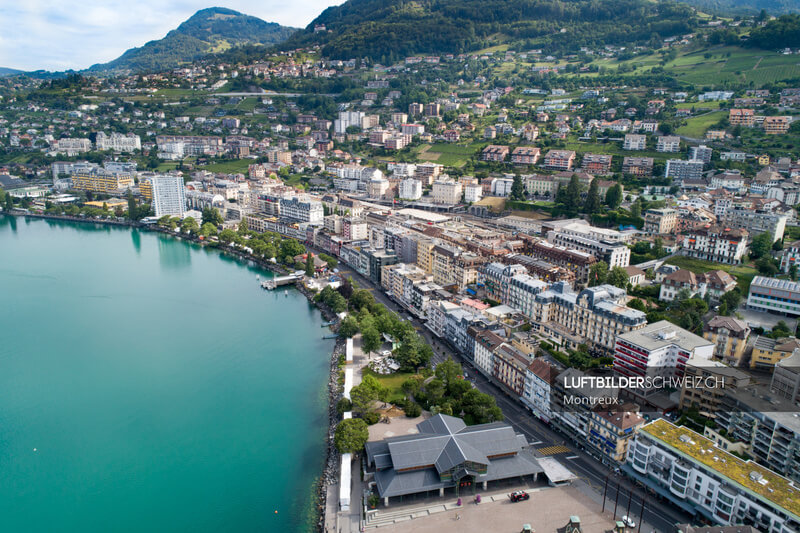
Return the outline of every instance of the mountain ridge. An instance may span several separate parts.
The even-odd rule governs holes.
[[[210,7],[198,11],[161,39],[150,41],[139,47],[131,48],[115,59],[106,63],[99,63],[91,66],[84,72],[93,73],[124,71],[143,72],[164,70],[177,67],[197,59],[204,57],[213,52],[245,44],[273,45],[281,42],[298,30],[270,22],[226,8]]]

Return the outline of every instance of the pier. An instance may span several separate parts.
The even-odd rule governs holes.
[[[262,288],[268,290],[273,290],[281,286],[294,284],[297,281],[302,280],[304,276],[304,272],[298,271],[288,275],[272,278],[264,280],[260,283]]]

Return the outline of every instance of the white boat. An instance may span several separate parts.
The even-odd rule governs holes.
[[[285,296],[288,297],[288,290],[285,290]]]

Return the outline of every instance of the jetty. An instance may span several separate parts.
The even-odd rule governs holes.
[[[288,275],[266,279],[260,283],[262,288],[268,290],[273,290],[280,286],[291,285],[304,278],[305,273],[299,270]]]

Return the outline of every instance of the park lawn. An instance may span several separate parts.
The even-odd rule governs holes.
[[[485,146],[485,143],[472,143],[464,145],[460,144],[442,143],[435,143],[425,150],[425,154],[436,155],[428,159],[444,165],[455,167],[461,167],[475,154]]]
[[[169,88],[158,89],[154,96],[175,97],[192,96],[198,94],[198,91],[191,89]]]
[[[405,394],[402,389],[402,383],[415,374],[412,372],[398,372],[393,374],[387,375],[378,374],[366,367],[362,369],[363,375],[372,375],[385,387],[389,390],[388,399],[389,403],[396,403],[405,399]]]
[[[238,110],[245,112],[253,112],[257,104],[257,99],[248,97],[245,98],[236,106]]]
[[[721,119],[728,116],[728,111],[720,110],[687,119],[686,124],[677,129],[678,134],[693,138],[702,138],[710,127]]]
[[[756,269],[750,264],[732,265],[725,264],[708,261],[682,256],[675,256],[667,259],[665,262],[694,272],[698,274],[714,270],[722,270],[727,272],[736,278],[738,286],[744,295],[748,294],[750,284],[753,278],[757,273]]]

